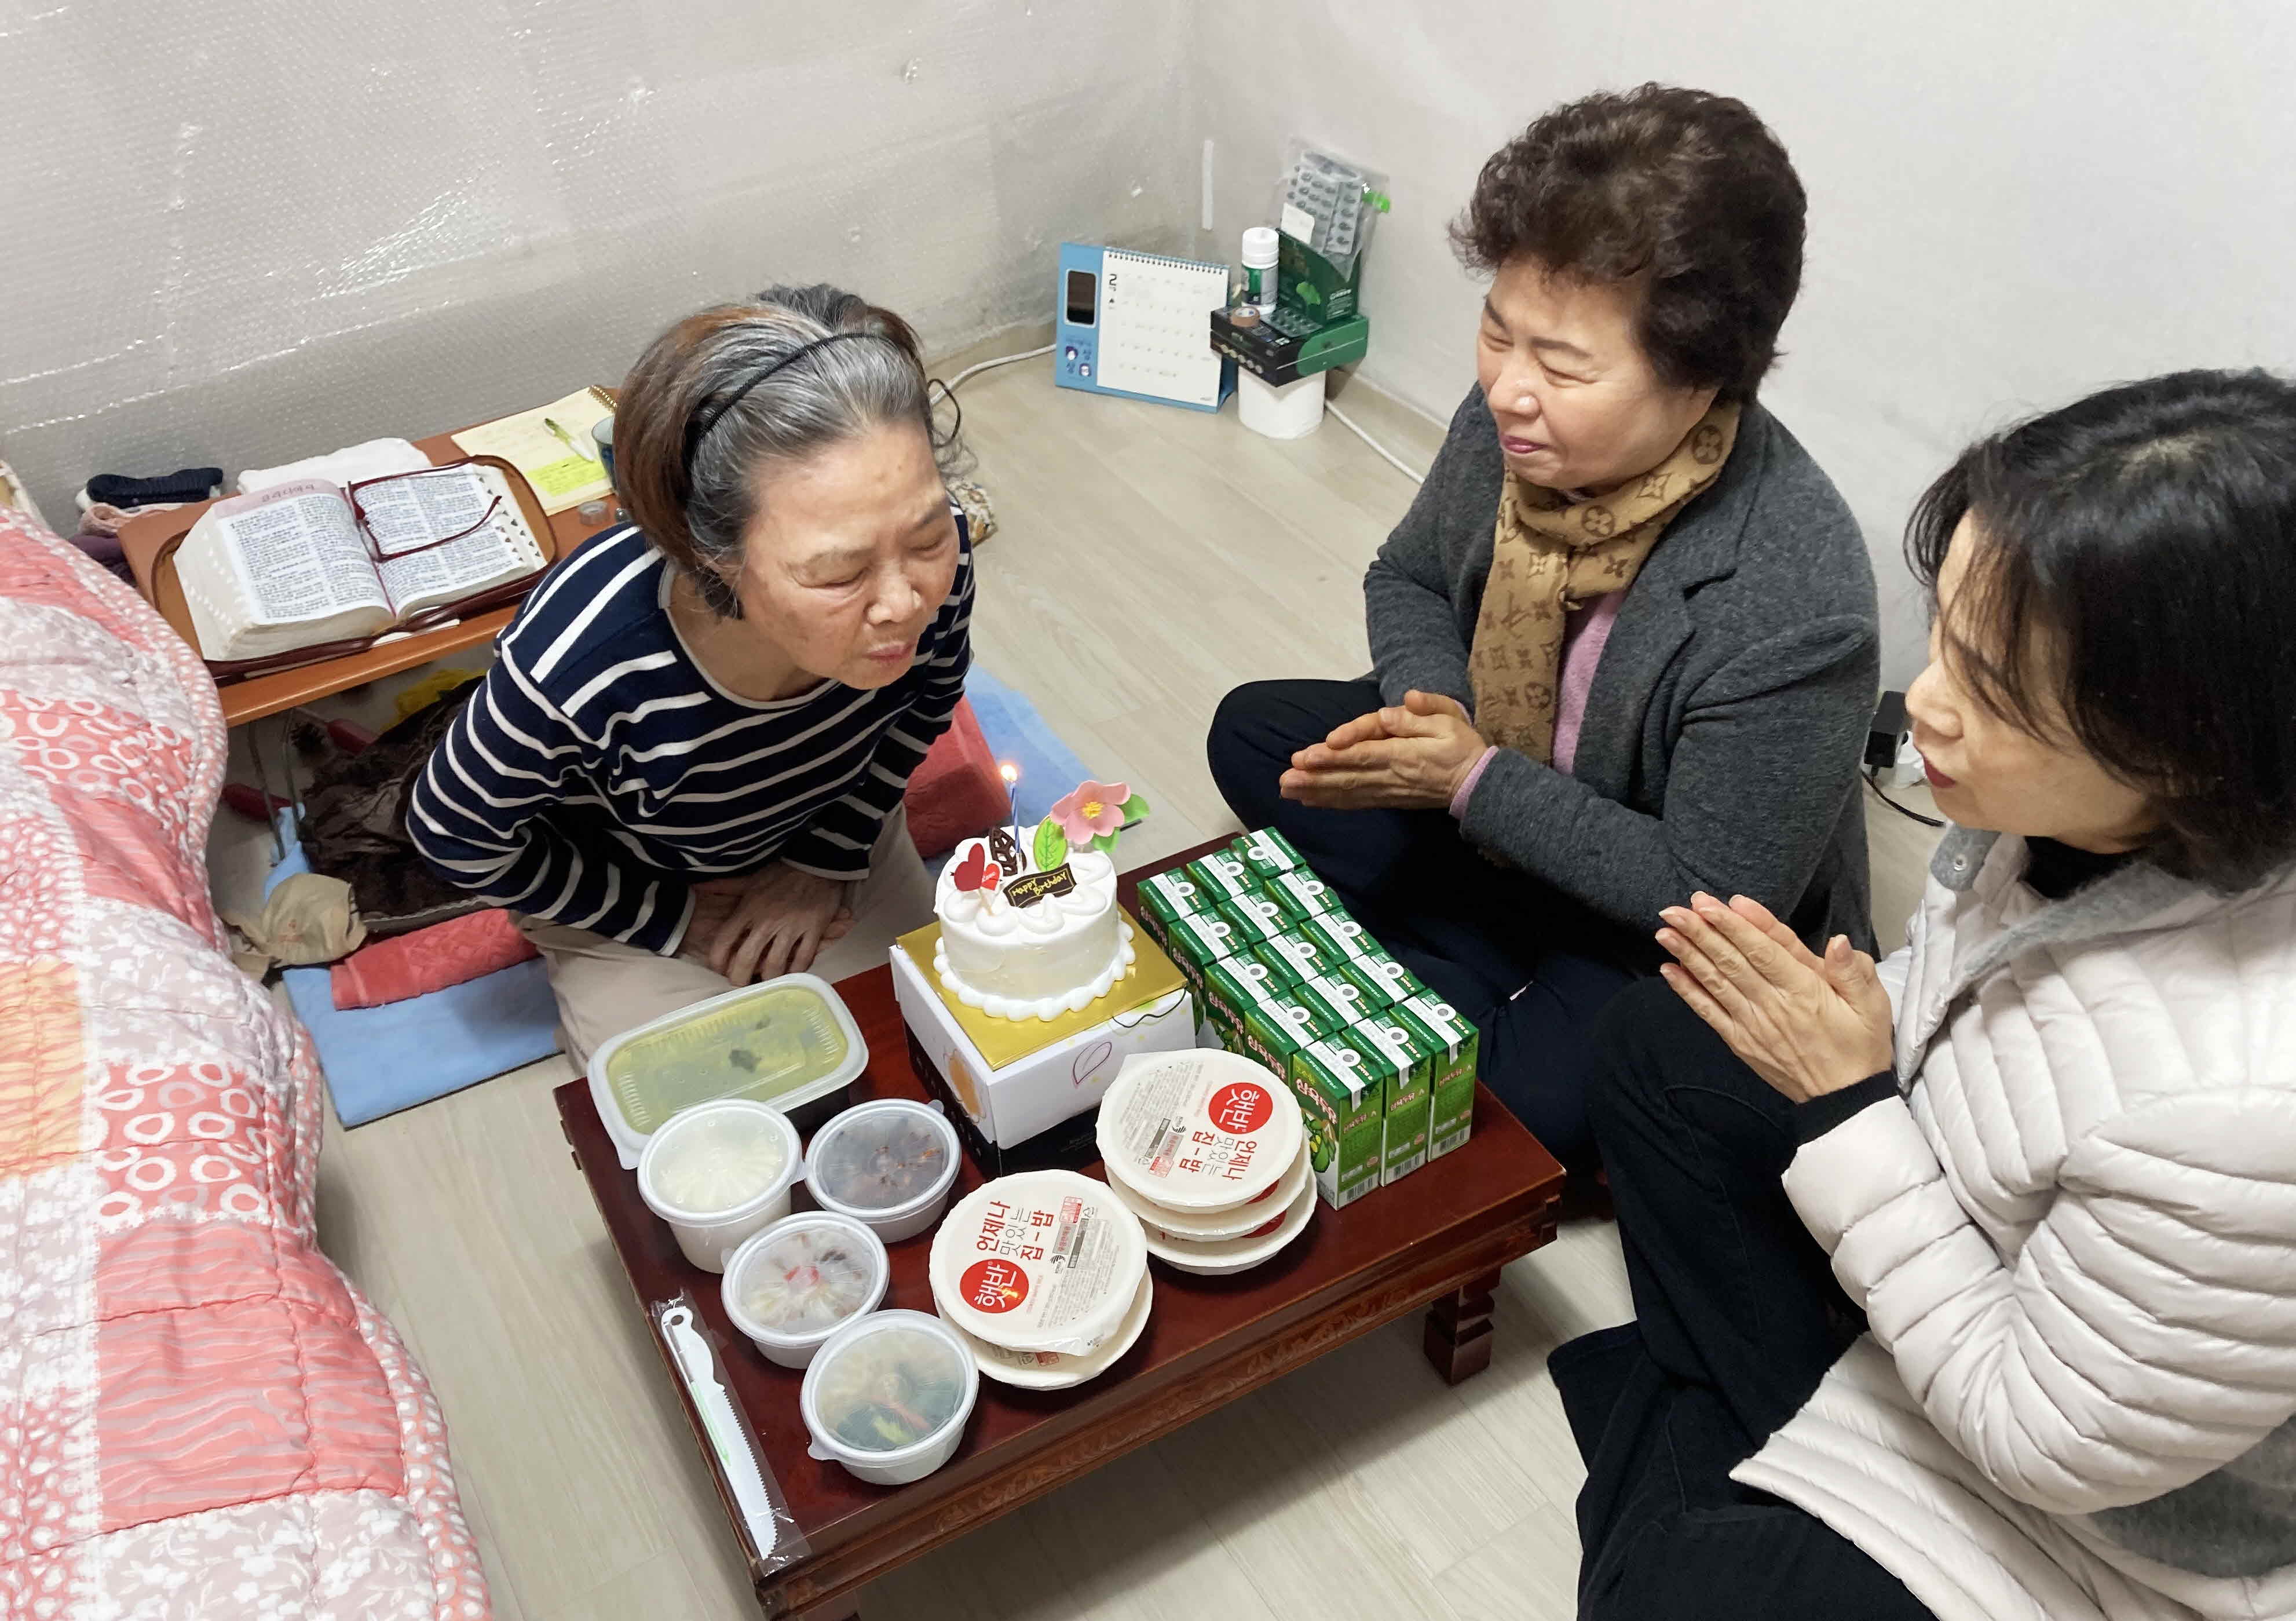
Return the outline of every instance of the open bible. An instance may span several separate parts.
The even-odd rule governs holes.
[[[212,664],[264,662],[302,650],[363,643],[391,630],[422,629],[464,611],[515,599],[521,584],[547,567],[553,548],[529,519],[530,492],[512,489],[516,471],[490,461],[457,464],[339,486],[321,480],[300,481],[218,502],[200,515],[174,553],[174,566],[200,652]]]

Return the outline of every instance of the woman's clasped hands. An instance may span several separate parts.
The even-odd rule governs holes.
[[[1488,747],[1463,705],[1451,697],[1412,690],[1401,705],[1390,705],[1349,721],[1296,754],[1279,783],[1283,797],[1310,806],[1332,809],[1435,809],[1447,807]]]
[[[708,880],[693,885],[693,910],[679,949],[680,955],[702,962],[736,986],[808,969],[824,945],[846,934],[854,921],[848,901],[850,885],[777,861],[751,876]]]
[[[1677,959],[1660,968],[1667,982],[1751,1068],[1784,1096],[1797,1103],[1846,1088],[1892,1066],[1892,1007],[1872,958],[1837,934],[1820,958],[1759,902],[1737,895],[1727,904],[1701,891],[1687,905],[1666,908],[1657,942]]]

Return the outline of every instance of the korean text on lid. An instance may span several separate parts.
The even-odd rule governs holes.
[[[1139,1221],[1104,1184],[1069,1171],[1039,1171],[1003,1177],[984,1184],[953,1207],[933,1236],[928,1273],[940,1315],[973,1337],[1009,1348],[1083,1355],[1094,1350],[1118,1331],[1145,1271],[1146,1248]]]
[[[1283,1080],[1263,1066],[1233,1054],[1201,1049],[1178,1053],[1137,1056],[1128,1060],[1103,1099],[1097,1127],[1098,1143],[1110,1177],[1156,1204],[1186,1213],[1232,1209],[1262,1196],[1282,1178],[1299,1154],[1304,1133],[1298,1104]]]

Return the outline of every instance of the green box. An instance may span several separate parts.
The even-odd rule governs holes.
[[[1241,859],[1228,852],[1217,852],[1189,863],[1180,870],[1185,878],[1218,901],[1243,898],[1257,892],[1258,885],[1251,873]]]
[[[1472,1133],[1479,1040],[1477,1027],[1448,1004],[1431,994],[1406,998],[1393,1011],[1425,1036],[1435,1048],[1428,1156],[1431,1161],[1464,1145]]]
[[[1368,998],[1365,1015],[1388,1008],[1398,1000],[1386,976],[1372,971],[1374,964],[1382,961],[1393,962],[1382,955],[1377,958],[1359,958],[1340,965],[1325,977],[1344,980],[1359,987]]]
[[[1382,1081],[1386,1122],[1382,1182],[1393,1182],[1425,1164],[1429,1150],[1434,1043],[1388,1011],[1359,1023],[1344,1033],[1347,1040],[1365,1050]]]
[[[1250,955],[1264,964],[1288,987],[1298,987],[1310,975],[1303,974],[1291,954],[1281,949],[1287,935],[1274,941],[1260,942],[1249,948]]]
[[[1262,885],[1280,874],[1305,870],[1306,865],[1296,848],[1281,832],[1271,828],[1244,834],[1230,843],[1228,852],[1238,858]]]
[[[1408,968],[1382,951],[1354,959],[1349,966],[1353,974],[1375,983],[1382,992],[1387,1005],[1391,1006],[1414,995],[1431,995],[1428,989]]]
[[[1296,929],[1256,949],[1263,958],[1273,955],[1281,959],[1292,968],[1300,983],[1326,975],[1348,959],[1345,954],[1329,944]]]
[[[1138,914],[1143,926],[1169,953],[1171,925],[1176,918],[1210,910],[1216,898],[1207,894],[1180,869],[1158,873],[1142,880],[1138,886]]]
[[[1287,931],[1291,920],[1274,899],[1257,892],[1250,895],[1221,901],[1216,913],[1236,926],[1240,937],[1250,945],[1273,941]]]
[[[1295,993],[1297,999],[1316,1008],[1342,1029],[1377,1011],[1382,1004],[1381,997],[1365,984],[1335,974],[1307,980]]]
[[[1234,924],[1215,913],[1185,915],[1168,920],[1168,936],[1161,943],[1201,1002],[1206,991],[1205,972],[1210,966],[1236,954],[1246,943],[1238,937]]]
[[[1304,920],[1298,931],[1331,948],[1343,960],[1377,954],[1384,954],[1377,941],[1361,924],[1341,913],[1328,913]]]
[[[1255,1003],[1241,1010],[1234,1024],[1244,1055],[1266,1066],[1276,1074],[1288,1077],[1292,1058],[1309,1043],[1334,1033],[1325,1019],[1308,1005],[1281,996],[1267,1001]]]
[[[1325,881],[1304,869],[1275,875],[1262,880],[1264,889],[1297,924],[1313,917],[1333,913],[1346,915],[1336,892]]]
[[[1331,1206],[1338,1209],[1380,1187],[1384,1160],[1385,1121],[1383,1091],[1364,1051],[1347,1041],[1325,1037],[1311,1042],[1293,1055],[1287,1077],[1301,1106],[1309,1138],[1311,1160],[1320,1197]]]

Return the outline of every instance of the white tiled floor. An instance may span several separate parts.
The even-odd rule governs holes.
[[[1578,1559],[1570,1506],[1582,1474],[1543,1362],[1562,1338],[1630,1315],[1613,1230],[1579,1222],[1505,1273],[1491,1369],[1452,1390],[1422,1360],[1416,1313],[882,1580],[864,1600],[869,1621],[1319,1621],[1570,1617]],[[504,1621],[745,1617],[756,1612],[730,1534],[557,1124],[548,1093],[571,1073],[555,1059],[348,1134],[331,1124],[320,1173],[321,1241],[398,1325],[431,1378],[447,1418],[461,1489]],[[976,648],[988,669],[1025,692],[1095,770],[1125,778],[1156,803],[1125,853],[1142,861],[1234,829],[1202,761],[1202,728],[1218,696],[1239,681],[1283,675],[1354,676],[1366,668],[1359,578],[1414,487],[1333,422],[1306,440],[1278,444],[1245,432],[1234,420],[1055,391],[1040,365],[986,373],[966,386],[966,425],[1003,527],[981,553]],[[269,853],[262,831],[225,814],[214,858],[218,893],[244,897]],[[1417,465],[1431,457],[1438,430],[1356,390],[1348,401]],[[345,704],[386,718],[387,692]]]

